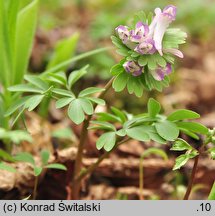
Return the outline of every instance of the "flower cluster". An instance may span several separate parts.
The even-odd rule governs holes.
[[[178,49],[177,45],[172,47],[167,45],[167,47],[163,46],[164,40],[163,42],[164,36],[171,22],[175,20],[176,16],[176,7],[172,5],[168,5],[162,11],[159,7],[154,10],[155,14],[151,23],[144,22],[139,20],[133,29],[126,26],[121,25],[116,28],[116,32],[117,36],[126,47],[131,51],[133,51],[133,55],[123,64],[123,66],[126,72],[131,74],[134,76],[139,76],[143,73],[145,68],[139,63],[137,58],[134,57],[139,56],[146,56],[158,54],[162,57],[164,57],[164,60],[168,63],[160,65],[158,63],[157,67],[150,70],[151,74],[155,80],[160,81],[164,79],[166,75],[170,74],[172,71],[171,60],[169,62],[165,59],[166,55],[172,54],[178,57],[183,58],[183,53]]]

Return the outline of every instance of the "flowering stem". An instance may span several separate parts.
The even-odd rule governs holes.
[[[189,181],[187,189],[185,194],[183,200],[188,200],[191,193],[193,184],[195,179],[196,172],[198,167],[199,158],[203,152],[204,150],[205,144],[206,146],[209,142],[207,139],[199,149],[198,151],[198,155],[195,158],[194,163],[191,174],[190,181]]]
[[[76,180],[76,176],[78,176],[81,170],[82,163],[83,153],[84,148],[88,133],[88,128],[92,115],[89,115],[85,121],[83,123],[82,129],[79,142],[77,155],[75,163],[75,168],[72,187],[73,188],[72,193],[72,199],[79,199],[79,195],[81,183],[80,181]],[[111,87],[114,77],[106,84],[105,88],[104,86],[105,90],[97,97],[99,98],[103,98],[107,92]],[[98,106],[96,105],[95,104],[94,109]]]
[[[184,200],[188,200],[191,192],[195,177],[198,165],[199,157],[199,156],[198,154],[195,158],[194,163],[192,170],[192,171],[189,183],[187,189],[186,194],[185,192]]]
[[[129,139],[130,141],[130,138],[126,138],[118,142],[112,150],[108,152],[106,152],[100,157],[99,157],[97,161],[86,169],[79,174],[79,176],[77,176],[76,180],[79,181],[80,181],[85,177],[90,174],[99,166],[102,161],[106,158],[120,145],[128,141]]]

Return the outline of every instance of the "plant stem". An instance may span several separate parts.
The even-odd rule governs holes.
[[[89,115],[85,121],[83,123],[82,129],[80,137],[79,145],[78,146],[78,150],[75,163],[75,168],[72,187],[73,188],[72,193],[72,199],[79,199],[79,195],[81,184],[81,182],[76,180],[76,176],[78,176],[81,170],[83,154],[83,152],[85,144],[88,134],[88,128],[91,118],[92,120],[92,115]],[[111,86],[114,79],[113,77],[105,86],[105,90],[103,92],[99,94],[98,98],[103,98],[107,92],[111,87]],[[96,105],[95,104],[94,109],[98,106]]]
[[[79,176],[77,176],[76,181],[80,181],[85,177],[90,174],[99,166],[102,161],[106,158],[120,145],[128,141],[129,139],[130,141],[130,138],[126,138],[122,140],[116,144],[114,148],[110,151],[109,152],[105,152],[99,159],[98,157],[98,160],[86,169],[79,174]]]
[[[139,192],[140,190],[139,198],[140,200],[144,200],[143,190],[144,186],[144,177],[143,162],[143,158],[140,158],[139,173]]]
[[[201,146],[198,151],[198,155],[195,157],[194,164],[192,170],[190,179],[188,185],[186,192],[184,196],[183,200],[188,200],[191,193],[193,184],[195,179],[196,172],[198,167],[199,158],[204,151],[204,147],[209,143],[209,140],[206,140]]]
[[[33,195],[32,199],[35,200],[36,200],[37,194],[38,180],[38,176],[36,176],[35,179],[34,187],[33,191]]]
[[[197,169],[199,159],[199,155],[198,154],[195,158],[194,163],[192,170],[192,171],[189,183],[187,189],[186,194],[185,192],[184,200],[188,200],[191,192],[195,177]]]

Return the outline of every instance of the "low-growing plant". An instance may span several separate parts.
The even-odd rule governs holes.
[[[37,194],[37,190],[39,177],[45,169],[50,169],[67,170],[67,169],[64,165],[57,163],[49,163],[50,153],[49,151],[45,150],[43,150],[40,155],[41,159],[41,165],[37,165],[34,158],[31,154],[26,152],[22,152],[14,156],[15,161],[19,161],[29,163],[33,167],[35,179],[34,187],[33,192],[32,199],[34,199],[35,201]]]
[[[178,29],[168,27],[176,17],[176,6],[170,5],[161,10],[160,8],[155,8],[155,14],[151,13],[147,15],[143,12],[136,14],[131,26],[118,26],[115,30],[115,35],[111,37],[113,44],[117,47],[117,51],[122,57],[121,61],[111,68],[112,79],[102,88],[96,87],[95,86],[84,89],[77,93],[73,87],[82,77],[88,73],[88,65],[78,70],[72,71],[67,77],[65,69],[72,63],[85,57],[104,51],[105,49],[94,50],[69,59],[67,54],[64,50],[64,45],[58,47],[60,57],[56,54],[46,71],[38,75],[20,75],[18,80],[14,83],[4,86],[5,91],[12,95],[18,95],[17,100],[11,104],[4,114],[7,118],[12,115],[18,114],[15,120],[22,115],[25,110],[31,111],[46,101],[55,100],[57,109],[66,108],[68,116],[76,125],[82,124],[82,128],[79,141],[73,177],[70,187],[72,187],[72,196],[67,199],[80,199],[81,182],[85,177],[93,172],[107,156],[121,145],[132,139],[144,142],[153,141],[162,145],[173,142],[171,150],[184,152],[176,160],[173,170],[179,169],[186,164],[187,160],[195,158],[191,176],[184,199],[188,199],[192,188],[198,163],[199,157],[203,154],[208,153],[214,160],[215,156],[215,148],[208,148],[208,143],[214,143],[214,136],[215,130],[210,130],[200,123],[193,121],[199,118],[200,115],[190,110],[183,109],[177,110],[168,115],[161,113],[161,107],[160,103],[152,98],[148,100],[147,107],[147,111],[138,115],[134,115],[115,107],[111,107],[109,112],[102,112],[98,113],[94,111],[98,105],[105,106],[105,94],[112,86],[115,92],[120,92],[126,88],[130,94],[134,94],[138,97],[142,96],[144,91],[150,91],[153,89],[160,91],[169,85],[169,74],[173,73],[174,59],[174,55],[183,59],[183,54],[179,49],[179,45],[185,43],[186,33]],[[87,168],[83,169],[82,163],[84,150],[88,133],[88,130],[98,130],[102,133],[96,142],[96,146],[98,150],[104,149],[105,151],[98,159],[97,161]],[[41,152],[42,166],[36,166],[33,156],[28,153],[21,153],[15,156],[15,160],[24,161],[30,163],[34,169],[35,176],[40,175],[43,169],[48,168],[65,169],[65,167],[59,164],[48,164],[49,152]],[[149,148],[141,155],[140,162],[140,196],[143,198],[142,192],[143,188],[143,159],[147,155],[153,153],[158,154],[165,159],[167,158],[166,154],[159,149]],[[184,140],[179,137],[181,133],[185,134],[197,140],[204,136],[202,144],[196,148]],[[33,197],[36,198],[36,194],[38,182],[38,177],[36,177]],[[21,77],[25,79],[25,83],[21,83],[22,81]]]

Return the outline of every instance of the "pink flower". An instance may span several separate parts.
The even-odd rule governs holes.
[[[137,46],[134,50],[135,51],[143,55],[146,54],[154,54],[156,51],[154,44],[154,40],[149,38],[150,39],[146,39]]]
[[[156,70],[152,71],[151,72],[151,73],[155,80],[162,81],[165,77],[165,76],[170,74],[172,71],[172,67],[170,63],[167,63],[166,67],[162,68],[163,67],[158,67]]]
[[[134,76],[140,76],[142,74],[143,68],[144,67],[139,66],[138,63],[137,63],[133,61],[128,61],[124,63],[123,66],[126,71],[126,72],[130,73]]]
[[[145,24],[140,21],[136,24],[135,29],[136,30],[131,30],[130,33],[130,39],[133,43],[134,42],[140,43],[144,41],[147,36],[149,32],[149,28],[148,25]]]
[[[128,41],[130,36],[130,31],[129,31],[127,26],[119,25],[121,26],[118,26],[115,30],[119,37],[122,41],[125,45]]]
[[[155,11],[155,16],[152,22],[149,27],[149,34],[154,40],[155,44],[155,48],[157,49],[161,56],[163,55],[162,48],[162,43],[163,37],[170,23],[175,20],[176,14],[176,7],[172,5],[169,5],[164,8],[162,12],[160,8],[156,8]]]

